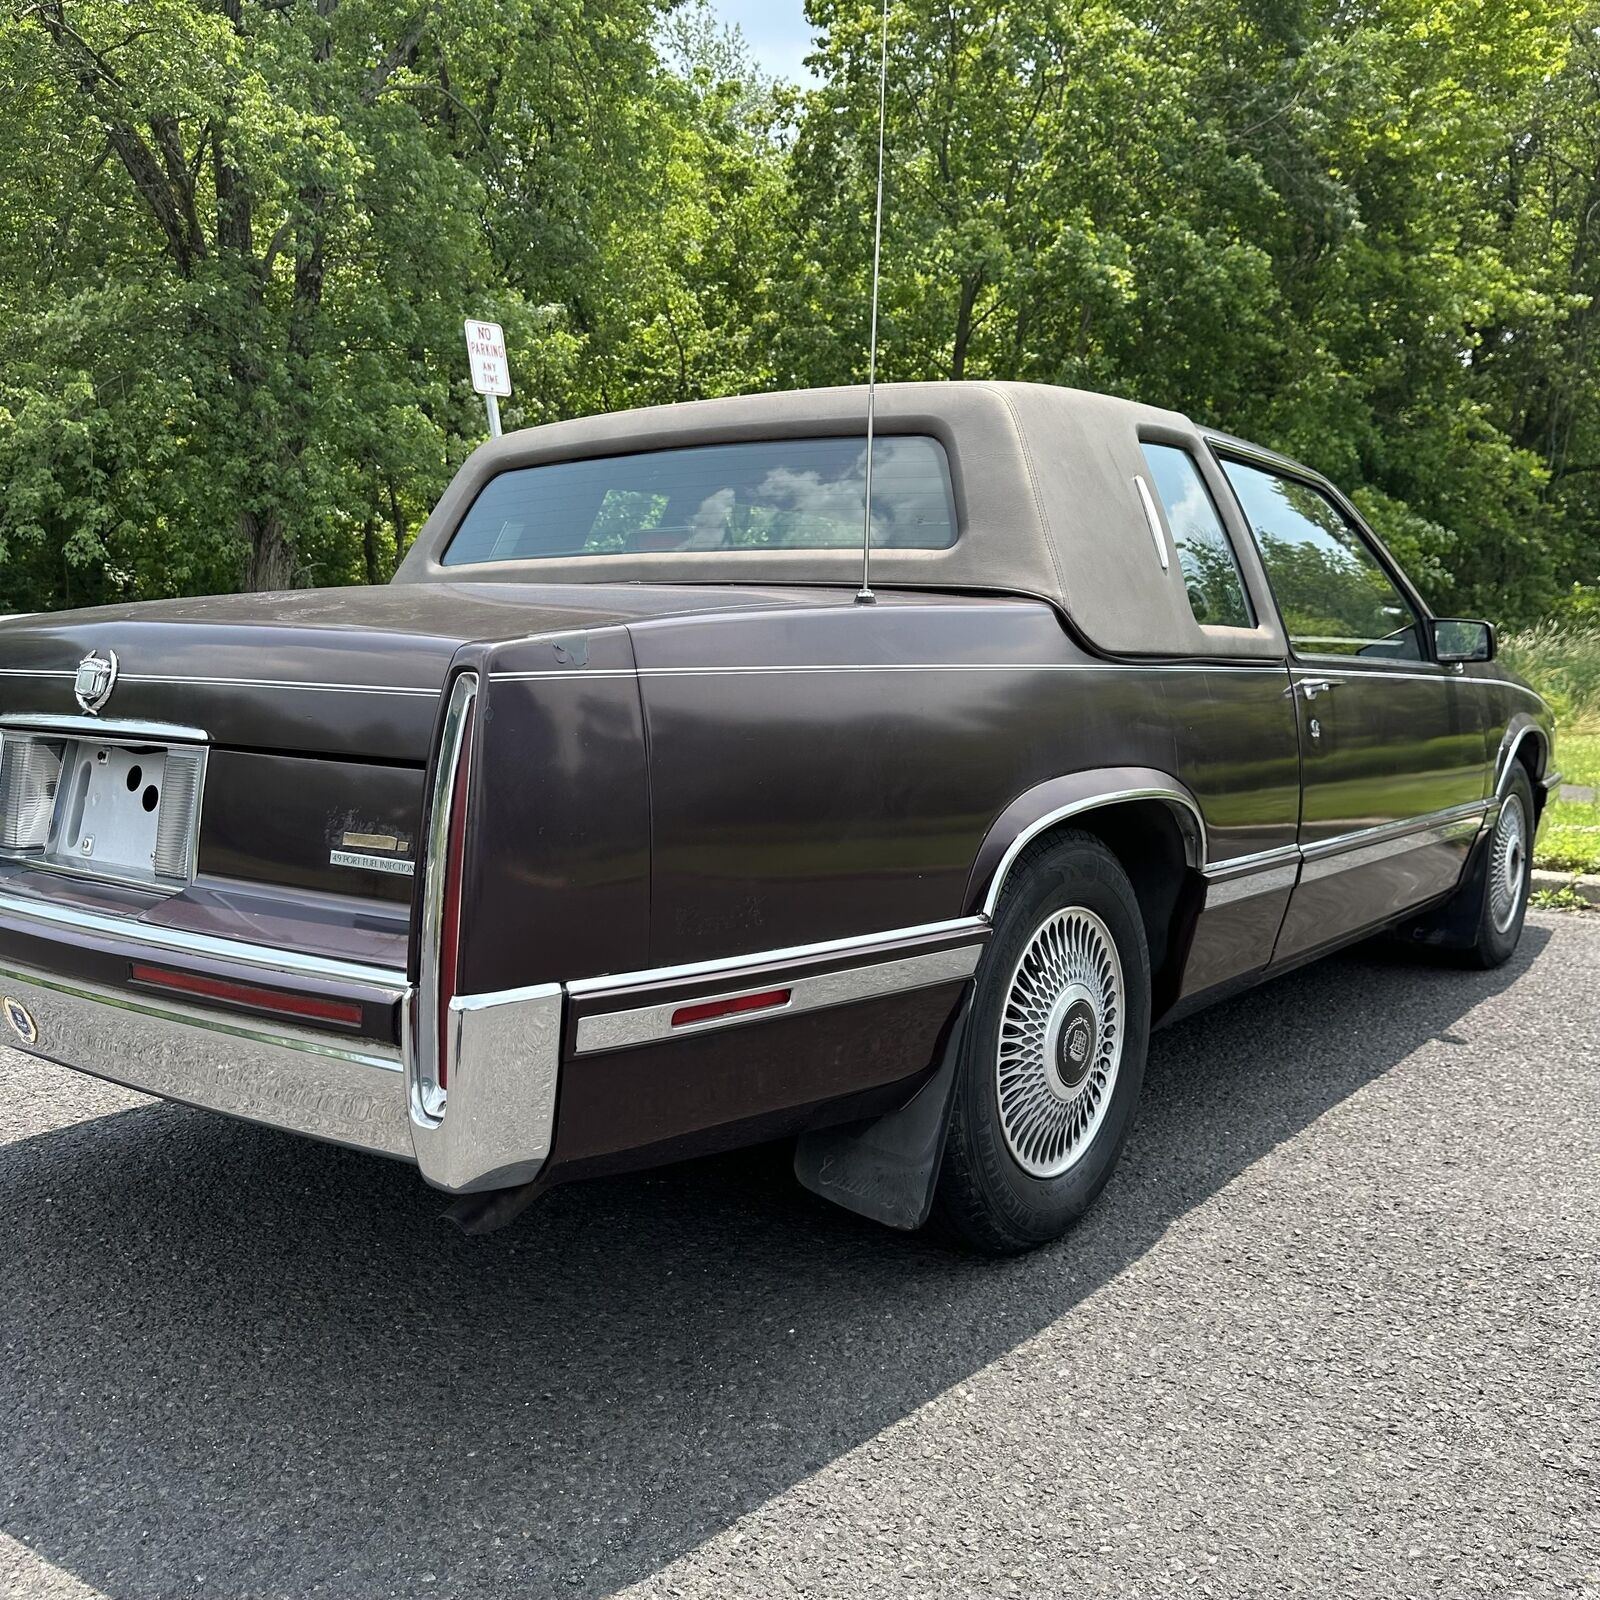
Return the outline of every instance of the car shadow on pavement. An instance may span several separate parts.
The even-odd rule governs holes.
[[[0,1530],[107,1596],[510,1593],[600,1596],[657,1569],[1046,1327],[1151,1247],[1176,1220],[1276,1146],[1459,1020],[1539,957],[1551,935],[1531,926],[1512,965],[1476,975],[1357,952],[1297,973],[1156,1036],[1139,1123],[1119,1172],[1086,1222],[1061,1244],[1017,1261],[984,1261],[867,1225],[802,1193],[788,1176],[785,1151],[770,1149],[554,1192],[505,1233],[469,1240],[439,1221],[440,1202],[407,1168],[156,1103],[0,1147],[0,1416]]]

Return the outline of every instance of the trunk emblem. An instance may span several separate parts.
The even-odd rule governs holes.
[[[331,865],[408,876],[414,876],[415,864],[409,857],[410,841],[397,835],[345,831],[338,847],[331,849],[329,860]]]
[[[20,1041],[27,1045],[34,1045],[38,1039],[38,1029],[34,1019],[26,1008],[18,1000],[6,995],[0,1003],[3,1007],[7,1022]]]
[[[118,661],[115,651],[108,651],[105,657],[92,653],[83,658],[76,669],[74,692],[79,706],[90,715],[97,713],[110,697],[118,675]]]

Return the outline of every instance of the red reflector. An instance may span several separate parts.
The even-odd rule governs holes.
[[[673,1028],[744,1013],[777,1008],[787,1005],[791,998],[791,989],[780,989],[726,999],[697,1003],[680,1008],[673,1012],[671,1022]]]
[[[362,1020],[362,1007],[357,1003],[311,995],[287,993],[249,984],[157,967],[135,962],[131,966],[131,977],[134,982],[238,1005],[268,1010],[295,1017],[358,1026]]]

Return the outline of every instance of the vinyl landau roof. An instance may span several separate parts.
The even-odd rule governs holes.
[[[965,382],[879,385],[876,424],[881,435],[926,434],[941,440],[950,462],[960,537],[946,549],[874,549],[873,586],[1027,594],[1051,602],[1097,648],[1120,655],[1282,656],[1283,647],[1258,562],[1228,487],[1194,424],[1178,413],[1084,391],[1032,384]],[[600,415],[516,432],[478,448],[452,481],[396,575],[396,583],[435,581],[858,584],[860,553],[847,549],[641,552],[443,567],[439,558],[485,482],[506,469],[640,451],[758,439],[834,436],[865,431],[866,388],[859,386],[751,395]],[[1140,446],[1147,439],[1190,448],[1233,538],[1261,627],[1202,627],[1193,617],[1176,558],[1163,568],[1134,480],[1150,476]]]

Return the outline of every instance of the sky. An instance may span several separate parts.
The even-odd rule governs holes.
[[[738,24],[757,62],[768,73],[796,81],[809,81],[809,76],[802,64],[803,58],[812,45],[812,34],[803,14],[803,0],[712,0],[713,9],[726,21]]]

